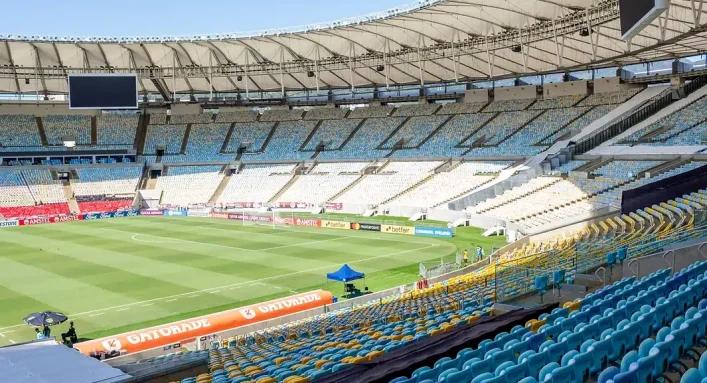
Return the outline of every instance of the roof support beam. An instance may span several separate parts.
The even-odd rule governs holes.
[[[159,78],[155,77],[152,81],[155,86],[156,86],[163,97],[170,98],[165,101],[173,101],[177,91],[173,89],[173,92],[170,92],[169,87],[164,79]],[[140,44],[140,46],[143,50],[152,68],[151,70],[156,70],[157,66],[156,66],[144,44]],[[176,82],[174,75],[174,61],[172,66],[173,88]],[[134,55],[132,55],[133,64],[136,65],[134,58]],[[159,89],[163,87],[165,89]]]
[[[523,65],[523,72],[527,72],[528,70],[528,55],[526,51],[527,46],[523,43],[523,39],[522,28],[520,28],[519,31],[519,40]]]
[[[320,47],[318,44],[316,47],[316,58],[314,64],[315,62],[315,71],[316,79],[315,79],[317,95],[319,94],[320,90],[319,82],[320,76],[320,72],[318,63],[320,59]]]
[[[457,52],[455,49],[455,40],[459,40],[460,39],[458,31],[455,31],[452,38],[452,58],[453,62],[454,78],[456,84],[458,81],[458,67],[457,56]]]
[[[701,19],[704,0],[690,0],[691,10],[692,10],[693,22],[693,28],[697,28],[700,24],[700,19]],[[698,1],[699,5],[694,4]]]
[[[667,25],[671,8],[670,6],[670,2],[668,2],[668,5],[666,11],[661,14],[658,19],[659,28],[660,36],[660,41],[664,41],[666,37],[667,27]]]
[[[596,60],[597,51],[598,39],[598,34],[596,34],[597,38],[595,42],[595,32],[594,34],[593,32],[588,10],[585,10],[586,19],[586,23],[589,35],[591,45],[592,55],[592,61]]]
[[[272,42],[280,46],[281,50],[283,50],[281,53],[281,57],[280,62],[284,64],[285,62],[284,57],[284,49],[293,57],[305,61],[312,61],[300,55],[296,52],[286,45],[276,40],[271,38],[267,38],[267,40]],[[304,84],[297,79],[298,78],[288,71],[287,71],[286,75],[287,75],[291,78],[297,83],[304,89],[308,87],[304,85]],[[311,70],[302,64],[299,65],[307,72]],[[281,76],[280,82],[284,84],[284,76]]]
[[[281,93],[283,98],[285,97],[284,76],[283,71],[284,53],[284,49],[281,45],[280,50],[280,60],[279,65],[280,77]]]
[[[489,41],[487,38],[486,43],[486,52],[488,67],[488,74],[490,78],[494,77],[494,70],[493,72],[494,66],[494,54],[493,56],[489,47]]]
[[[35,81],[41,73],[41,79],[42,89],[45,97],[48,96],[47,91],[46,83],[41,61],[38,49],[34,43],[30,43],[30,45],[33,49],[34,54],[35,58]]]
[[[243,41],[239,40],[238,42],[245,48],[246,52],[250,52],[254,61],[260,64],[266,63],[267,62],[272,63],[267,60],[254,49]],[[279,86],[282,86],[282,81],[278,81],[269,70],[266,75],[274,82]],[[253,82],[255,86],[256,85],[262,92],[262,88]]]
[[[421,87],[424,87],[424,83],[423,68],[424,62],[422,59],[421,51],[422,39],[422,35],[418,34],[417,48],[418,68],[420,83]]]
[[[250,67],[249,56],[249,52],[250,52],[247,48],[245,52],[246,54],[246,58],[245,77],[245,85],[246,95],[246,99],[249,99],[249,81],[248,68]]]
[[[354,43],[350,41],[350,49],[348,65],[349,69],[349,76],[352,93],[353,91],[354,93],[355,89],[353,78],[353,57],[355,53],[354,47]]]
[[[83,55],[83,59],[82,61],[83,65],[83,69],[87,69],[90,70],[91,68],[90,63],[86,49],[81,46],[82,45],[76,44],[75,44],[77,48],[78,48],[82,51]]]
[[[184,67],[181,61],[177,52],[173,47],[165,45],[166,47],[170,48],[173,54],[173,79],[176,73],[175,63],[180,67],[178,68],[182,68]],[[187,76],[184,76],[183,79],[185,82],[190,92],[190,94],[194,94],[194,90]],[[176,84],[172,83],[175,87],[176,89]],[[194,62],[189,58],[192,63]]]
[[[133,51],[122,44],[119,45],[128,52],[129,60],[130,65],[132,65],[133,69],[137,71],[137,67]],[[143,80],[138,77],[138,81],[142,90],[143,94],[147,94],[148,93],[145,86],[144,85]],[[105,54],[101,48],[101,51],[105,59]],[[106,65],[107,63],[107,59],[106,61]],[[100,48],[100,43],[99,46]]]
[[[216,61],[220,67],[224,65],[219,57],[216,52],[220,53],[227,61],[228,64],[238,65],[229,60],[228,55],[225,55],[223,51],[217,47],[211,42],[205,42],[210,46],[206,48],[208,48],[210,53]],[[240,89],[233,80],[231,76],[225,75],[226,78],[233,87],[234,90],[238,91]],[[200,44],[196,45],[205,46]]]
[[[565,35],[561,35],[561,43],[559,43],[558,38],[556,20],[557,16],[552,19],[553,33],[553,37],[555,46],[556,56],[556,63],[558,68],[563,66],[563,62],[565,43]]]
[[[14,75],[14,77],[16,88],[18,95],[21,93],[21,90],[19,82],[17,70],[12,56],[12,52],[9,45],[8,41],[6,39],[5,44],[6,50],[8,55],[9,63],[10,61],[10,66]]]
[[[385,39],[384,44],[385,53],[384,54],[384,69],[386,85],[386,89],[390,87],[390,69],[391,65],[390,60],[391,62],[390,53],[390,41],[389,39]]]
[[[354,46],[359,46],[363,49],[368,51],[369,49],[358,42],[354,40],[344,36],[333,33],[327,33],[327,35],[336,37],[347,41],[350,45],[349,52],[355,52],[355,49],[351,48],[351,46],[356,47]],[[369,79],[354,69],[353,61],[353,57],[349,53],[349,64],[346,66],[353,71],[356,75],[373,84],[374,82]],[[334,52],[331,52],[332,55],[338,58],[342,56]],[[353,84],[352,80],[350,84]]]
[[[57,62],[59,63],[60,68],[64,74],[64,75],[68,80],[68,73],[63,63],[56,44],[57,43],[53,43],[52,46],[54,51],[57,58]],[[68,93],[68,88],[67,91]]]
[[[103,58],[106,67],[111,74],[113,70],[113,69],[110,65],[104,50],[102,47],[102,44],[98,43],[96,44]],[[121,44],[122,47],[130,52],[130,57],[132,60],[132,64],[135,65],[134,57],[132,57],[132,52],[123,45]]]
[[[177,59],[176,54],[173,50],[172,65],[172,100],[175,101],[176,99],[176,92],[177,94],[176,87],[176,63]],[[185,81],[187,80],[185,77]]]
[[[203,66],[196,64],[191,56],[181,43],[175,43],[182,51],[190,62],[194,70],[199,70],[204,76],[204,78],[209,86],[211,94],[214,90],[212,84],[211,78],[212,76],[212,65],[211,56],[209,56],[209,63],[208,74],[203,74]],[[191,89],[191,85],[189,84],[189,85]]]

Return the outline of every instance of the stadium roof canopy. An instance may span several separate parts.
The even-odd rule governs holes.
[[[158,92],[157,85],[179,93],[196,92],[272,91],[329,88],[345,88],[408,84],[424,84],[516,76],[602,66],[620,65],[664,58],[669,59],[698,54],[707,50],[707,31],[701,22],[707,19],[703,0],[672,0],[669,10],[628,43],[620,38],[618,0],[425,0],[383,12],[327,23],[249,33],[232,33],[212,35],[146,37],[75,37],[0,35],[0,92],[19,93],[66,93],[66,74],[72,72],[139,72],[141,92]]]

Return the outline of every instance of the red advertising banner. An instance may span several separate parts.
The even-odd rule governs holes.
[[[260,216],[237,213],[235,214],[229,214],[227,219],[234,220],[256,221],[261,222],[271,222],[273,217],[269,216]]]
[[[272,222],[274,218],[276,224],[286,224],[291,225],[302,226],[321,227],[321,220],[315,219],[292,218],[288,217],[283,217],[277,216],[273,217],[270,215],[265,216],[257,215],[253,215],[237,213],[232,213],[228,215],[228,219],[235,220],[239,220],[263,222]]]
[[[322,290],[314,291],[222,312],[121,334],[109,337],[74,344],[73,347],[87,355],[94,351],[118,351],[128,353],[133,353],[174,344],[185,340],[208,335],[308,310],[324,306],[333,302],[332,293]]]
[[[228,206],[232,206],[235,208],[251,208],[260,207],[261,205],[260,203],[256,204],[255,202],[236,202],[232,203],[225,204]]]
[[[41,217],[22,219],[18,220],[20,226],[25,226],[41,224],[45,224],[62,222],[77,221],[82,220],[84,216],[75,216],[61,215],[59,216]]]
[[[329,210],[342,210],[343,208],[343,203],[335,203],[327,202],[325,206],[326,209]]]
[[[294,221],[294,225],[299,226],[305,226],[320,227],[322,226],[322,222],[321,220],[313,219],[309,219],[295,218]]]
[[[161,210],[141,210],[140,213],[140,215],[145,216],[163,216],[164,214],[165,213]]]
[[[303,202],[279,202],[278,205],[279,208],[305,208],[313,206],[314,205],[309,203]]]

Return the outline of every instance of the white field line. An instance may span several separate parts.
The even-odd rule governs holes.
[[[4,338],[6,337],[4,334],[0,333],[0,336]]]
[[[124,307],[126,308],[117,309],[116,311],[120,312],[121,311],[131,310],[130,309],[130,307]]]
[[[257,250],[217,244],[200,242],[168,237],[165,237],[147,234],[137,233],[126,231],[107,228],[102,228],[102,230],[124,233],[129,234],[134,234],[130,237],[135,241],[145,243],[190,243],[208,246],[227,248],[246,251],[257,251]],[[164,241],[156,241],[142,240],[137,237],[144,236],[158,238],[162,239]]]
[[[131,238],[137,242],[152,243],[175,243],[182,242],[217,247],[256,252],[267,251],[282,248],[302,246],[310,244],[340,240],[352,238],[357,239],[367,239],[401,243],[416,244],[424,244],[418,242],[396,241],[391,241],[384,239],[370,238],[354,236],[338,236],[337,238],[300,243],[271,247],[270,248],[258,249],[243,248],[239,247],[202,242],[187,240],[183,239],[146,234],[107,228],[102,228],[102,230],[117,232],[128,234],[133,234]],[[162,240],[154,241],[143,240],[136,238],[140,236],[144,236],[158,238]],[[440,246],[436,244],[433,246]]]
[[[12,344],[16,344],[16,342],[14,340],[10,339],[9,340]]]
[[[74,317],[87,315],[98,312],[102,312],[127,307],[136,306],[134,305],[150,306],[155,302],[173,298],[177,298],[185,296],[192,296],[195,294],[222,289],[238,287],[250,284],[255,284],[261,282],[297,275],[304,274],[316,271],[335,268],[337,265],[329,265],[321,267],[305,270],[273,276],[255,280],[251,280],[228,285],[221,286],[190,292],[167,296],[136,302],[99,309],[79,313],[69,314],[69,317]],[[383,258],[419,251],[440,246],[437,244],[431,244],[419,248],[396,252],[364,258],[344,263],[354,264],[368,261]],[[0,333],[4,330],[25,326],[27,324],[22,324],[0,328]]]
[[[399,240],[403,235],[394,236],[396,235],[390,235],[389,238],[375,237],[371,237],[364,235],[358,235],[358,236],[335,234],[337,233],[320,232],[321,228],[304,229],[307,228],[306,226],[301,226],[296,229],[288,229],[288,231],[303,233],[309,233],[326,236],[332,236],[350,238],[359,239],[378,240],[386,242],[417,244],[426,244],[423,242]],[[231,233],[248,235],[253,233],[240,231],[231,229],[216,228],[209,226],[191,224],[190,226],[194,226],[211,230],[226,231]],[[257,235],[275,236],[279,237],[281,234],[271,233],[256,232]],[[224,224],[220,221],[216,223],[225,226],[232,226],[237,227],[242,225],[232,225]],[[122,226],[124,225],[119,225],[114,222],[110,222],[116,226]],[[270,229],[274,231],[279,230],[286,230],[284,229]],[[179,218],[172,217],[171,219],[175,220]],[[163,218],[169,220],[168,216]]]
[[[172,302],[178,300],[178,298],[171,298],[173,299],[169,299],[164,302]]]
[[[253,249],[237,247],[232,246],[201,242],[168,237],[164,237],[147,234],[137,233],[132,235],[132,239],[138,242],[149,243],[174,243],[183,242],[226,248],[255,252],[264,251],[268,251],[282,248],[295,247],[324,242],[328,242],[333,241],[351,238],[357,238],[355,237],[347,236],[330,239],[313,241],[272,247],[259,249]],[[163,240],[151,241],[137,238],[140,236],[145,236],[159,238]],[[133,233],[131,232],[107,228],[103,228],[103,230],[114,231],[124,233]]]
[[[349,236],[344,236],[342,237],[332,238],[330,239],[313,241],[301,243],[271,247],[270,248],[258,249],[260,251],[266,251],[283,248],[294,247],[303,246],[311,244],[315,244],[320,243],[340,240],[345,239],[354,238]]]

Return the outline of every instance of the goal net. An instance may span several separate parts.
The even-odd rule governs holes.
[[[292,226],[293,220],[291,213],[281,213],[276,211],[266,212],[254,212],[251,211],[247,212],[239,212],[238,215],[244,226],[252,225],[253,226],[268,226],[274,228],[287,228]]]

